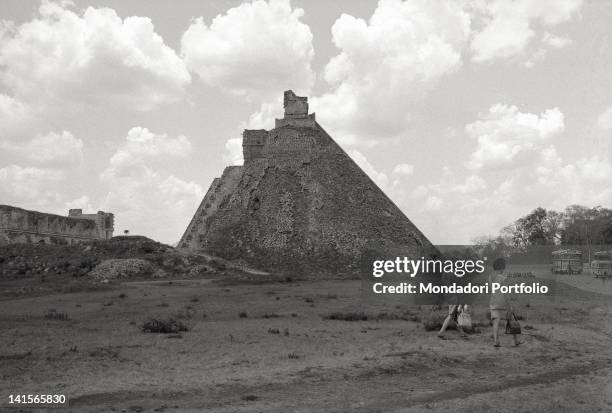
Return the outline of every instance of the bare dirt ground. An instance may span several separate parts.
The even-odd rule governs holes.
[[[511,336],[502,336],[502,348],[493,348],[485,307],[474,307],[474,318],[484,326],[464,340],[454,330],[447,333],[448,340],[437,339],[435,331],[425,331],[423,321],[432,317],[432,308],[389,305],[366,306],[360,299],[359,280],[298,281],[256,284],[232,284],[202,279],[123,282],[101,290],[2,298],[0,302],[0,405],[5,406],[9,394],[24,393],[65,394],[70,400],[69,411],[118,412],[156,411],[265,412],[410,412],[435,411],[484,412],[612,412],[612,298],[609,283],[597,288],[578,289],[580,277],[591,286],[590,274],[568,280],[556,278],[555,298],[537,297],[521,298],[516,306],[524,328],[523,345],[513,348]],[[142,333],[142,323],[152,317],[170,317],[183,321],[191,330],[177,334]],[[326,319],[332,313],[343,315],[358,314],[367,320],[351,321]],[[68,320],[44,318],[51,311],[67,314]],[[535,269],[538,276],[546,276],[543,269]],[[447,309],[439,309],[436,315],[441,317]]]

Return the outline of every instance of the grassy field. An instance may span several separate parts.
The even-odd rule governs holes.
[[[2,299],[0,318],[0,394],[4,406],[10,393],[43,393],[66,394],[72,411],[148,411],[279,412],[342,411],[386,412],[441,411],[573,412],[612,411],[612,349],[611,296],[576,288],[556,280],[554,298],[540,297],[522,298],[515,304],[524,328],[523,344],[515,349],[510,336],[502,336],[502,348],[493,348],[486,307],[474,307],[474,318],[482,326],[465,340],[452,330],[444,341],[423,326],[444,316],[447,309],[381,304],[374,306],[361,303],[359,280],[292,281],[275,283],[234,283],[199,279],[125,282],[89,291],[27,295]],[[143,332],[143,324],[153,319],[165,321],[172,319],[189,330],[165,334]]]

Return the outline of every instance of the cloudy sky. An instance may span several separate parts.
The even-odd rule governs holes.
[[[281,93],[288,88],[308,97],[320,123],[434,243],[466,243],[478,236],[491,234],[537,206],[559,209],[571,204],[612,207],[612,2],[605,0],[472,0],[290,1],[199,1],[103,0],[64,2],[1,0],[0,11],[0,203],[63,214],[71,207],[115,212],[117,233],[125,229],[169,243],[177,242],[210,183],[229,163],[240,163],[240,135],[244,127],[271,128],[282,110]]]

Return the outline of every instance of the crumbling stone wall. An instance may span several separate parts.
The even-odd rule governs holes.
[[[315,114],[308,114],[307,100],[288,90],[285,94],[285,117],[277,120],[275,128],[269,131],[245,131],[243,135],[244,165],[225,171],[220,179],[214,181],[202,204],[214,194],[216,205],[203,215],[201,205],[179,244],[179,249],[200,250],[229,259],[242,259],[255,266],[269,270],[288,270],[300,272],[350,272],[358,267],[364,254],[380,251],[382,255],[393,251],[417,258],[437,253],[435,249],[426,238],[397,207],[315,121]],[[196,221],[198,215],[205,217],[202,221]]]
[[[98,227],[99,237],[103,239],[108,239],[112,238],[114,229],[114,215],[111,213],[107,213],[103,211],[99,211],[95,214],[83,214],[81,209],[70,209],[68,216],[72,218],[80,218],[92,220],[96,223],[97,229]]]
[[[5,205],[0,205],[0,245],[14,243],[37,243],[42,242],[50,244],[68,244],[98,239],[107,239],[112,237],[113,227],[113,214],[105,213],[101,211],[96,214],[82,214],[80,210],[72,210],[69,217],[32,211]]]
[[[222,201],[234,191],[242,174],[242,166],[230,166],[225,168],[224,172],[220,178],[215,178],[212,183],[193,217],[186,230],[181,240],[181,244],[186,245],[202,245],[205,241],[209,221],[214,217]]]
[[[244,159],[249,161],[253,159],[261,157],[263,149],[266,143],[267,135],[267,130],[245,130],[243,134],[243,155]]]

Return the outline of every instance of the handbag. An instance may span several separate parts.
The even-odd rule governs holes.
[[[505,333],[508,334],[521,334],[521,327],[519,322],[518,321],[514,312],[509,312],[508,314]]]
[[[465,311],[463,311],[458,314],[457,320],[457,324],[463,329],[468,331],[472,329],[472,324],[471,317],[469,313]]]
[[[461,306],[457,305],[453,305],[453,308],[451,313],[450,313],[452,321],[458,322],[459,308]]]

